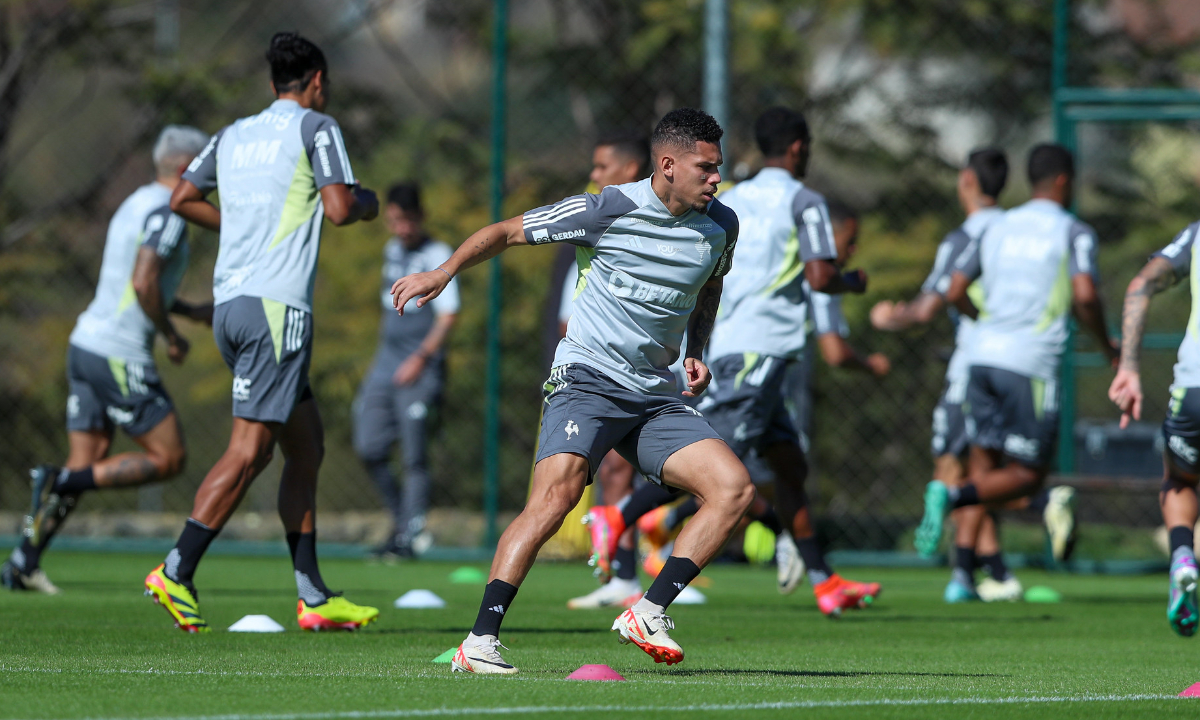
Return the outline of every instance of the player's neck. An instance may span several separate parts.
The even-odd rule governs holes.
[[[311,96],[307,93],[300,93],[288,92],[277,95],[277,100],[288,100],[296,103],[306,109],[312,109],[313,103]]]
[[[180,177],[176,176],[157,176],[155,180],[156,183],[160,184],[173,191],[180,181]]]
[[[691,205],[683,201],[676,198],[672,192],[672,185],[660,173],[656,172],[652,175],[651,182],[651,186],[653,191],[673,217],[678,217],[684,215],[691,209]]]
[[[1031,200],[1043,200],[1052,202],[1060,206],[1065,207],[1066,203],[1062,197],[1061,194],[1052,189],[1046,190],[1035,190],[1031,194]]]
[[[995,199],[980,195],[981,196],[967,200],[965,208],[968,218],[981,210],[997,207],[997,202]]]

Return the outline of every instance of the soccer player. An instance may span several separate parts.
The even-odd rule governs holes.
[[[1034,198],[997,219],[958,259],[946,297],[969,315],[979,314],[969,348],[969,379],[966,399],[971,447],[967,482],[956,488],[934,479],[926,487],[924,517],[915,537],[918,551],[928,556],[936,552],[947,510],[977,505],[996,505],[1037,493],[1044,481],[1057,436],[1059,394],[1057,376],[1067,336],[1068,312],[1073,311],[1081,326],[1094,335],[1104,352],[1115,361],[1117,352],[1110,342],[1097,289],[1096,233],[1066,210],[1071,201],[1075,172],[1073,155],[1060,145],[1042,144],[1030,151],[1027,171]],[[977,310],[967,297],[967,288],[978,278],[982,286],[982,305]],[[969,516],[961,522],[959,540],[979,535]]]
[[[419,186],[403,182],[389,189],[384,216],[393,237],[384,245],[382,300],[386,308],[381,321],[380,341],[372,366],[364,379],[354,405],[353,446],[390,510],[393,524],[390,538],[374,553],[381,557],[412,557],[429,546],[425,523],[431,481],[427,465],[427,423],[440,401],[444,382],[444,362],[443,345],[456,319],[460,300],[456,281],[426,309],[412,305],[402,317],[391,306],[390,289],[395,280],[409,274],[433,269],[447,260],[453,251],[448,245],[431,239],[425,232]],[[404,490],[402,496],[389,466],[392,447],[397,441],[401,444],[404,472]]]
[[[182,430],[172,402],[158,375],[152,352],[158,333],[167,341],[168,358],[177,365],[185,360],[190,346],[168,317],[172,313],[211,324],[212,304],[190,305],[174,296],[188,265],[189,250],[186,223],[169,209],[170,195],[188,165],[208,142],[208,136],[196,128],[173,125],[163,128],[153,148],[156,181],[139,188],[121,204],[110,223],[95,296],[73,329],[67,354],[69,394],[67,408],[69,455],[63,467],[43,464],[31,470],[33,498],[21,545],[13,551],[0,572],[4,587],[56,594],[60,592],[40,567],[40,557],[83,493],[94,490],[130,487],[171,478],[182,471],[186,455]],[[116,426],[120,427],[144,450],[108,457]]]
[[[652,134],[653,176],[639,182],[606,188],[602,193],[577,195],[482,229],[466,240],[440,269],[400,279],[392,290],[398,309],[415,297],[421,305],[435,298],[457,273],[517,245],[568,242],[577,246],[581,276],[574,314],[544,389],[545,405],[532,486],[527,506],[502,534],[476,622],[451,662],[455,671],[513,675],[518,669],[504,661],[497,650],[500,625],[539,550],[578,501],[604,455],[614,446],[648,478],[694,493],[707,502],[676,540],[674,554],[641,600],[618,617],[611,628],[662,663],[680,663],[684,652],[668,633],[674,626],[665,610],[722,547],[754,496],[746,468],[701,416],[678,397],[675,378],[668,368],[676,359],[686,327],[687,396],[700,395],[711,379],[701,355],[715,321],[723,278],[730,268],[739,225],[735,214],[714,198],[720,176],[722,129],[709,114],[685,107],[664,115]]]
[[[280,480],[279,509],[293,561],[298,593],[298,623],[304,630],[360,628],[376,618],[379,610],[355,605],[327,589],[317,566],[315,529],[316,484],[323,455],[323,429],[308,378],[312,347],[312,294],[323,218],[338,226],[375,218],[379,210],[375,194],[356,185],[337,122],[322,113],[328,99],[327,63],[318,46],[294,33],[278,33],[272,38],[266,55],[277,100],[261,113],[237,121],[218,132],[190,166],[171,197],[171,209],[188,220],[220,232],[220,247],[214,271],[214,338],[232,374],[233,424],[229,446],[198,488],[193,510],[173,550],[145,579],[146,591],[189,633],[209,630],[199,610],[193,578],[197,565],[252,483],[270,461],[277,443],[286,459]],[[204,198],[219,186],[221,202],[219,209]]]
[[[840,615],[843,609],[871,602],[880,589],[877,584],[848,583],[827,566],[810,522],[804,485],[808,467],[796,428],[785,405],[783,387],[788,365],[803,358],[810,299],[821,306],[816,314],[819,341],[835,364],[861,367],[886,375],[888,362],[880,355],[863,361],[841,338],[829,294],[812,292],[813,284],[833,293],[865,291],[866,277],[863,271],[844,272],[841,265],[853,255],[857,240],[857,219],[848,210],[839,220],[840,238],[836,238],[824,197],[803,185],[812,142],[806,120],[797,112],[779,106],[765,111],[755,123],[755,135],[766,165],[757,175],[722,194],[747,229],[741,240],[739,262],[729,276],[708,352],[713,374],[712,391],[698,406],[740,459],[756,451],[766,460],[776,478],[776,500],[788,525],[787,530],[763,498],[756,498],[749,515],[776,533],[779,591],[787,595],[796,589],[807,568],[820,609],[827,615]],[[666,500],[648,497],[654,490],[639,491],[620,512],[606,512],[602,517],[615,534]],[[673,510],[670,525],[679,521],[684,512]],[[596,542],[596,552],[601,555],[611,550]]]
[[[881,301],[871,311],[871,323],[880,330],[901,331],[934,321],[945,307],[955,325],[955,350],[948,364],[944,388],[933,415],[932,452],[934,456],[934,478],[951,487],[958,487],[967,476],[966,463],[968,444],[964,404],[968,382],[968,355],[974,320],[960,313],[945,300],[956,261],[975,239],[1005,213],[997,201],[1007,181],[1008,163],[1003,150],[985,147],[969,154],[966,166],[958,173],[957,192],[959,203],[967,217],[963,224],[948,233],[938,246],[933,268],[921,287],[920,294],[910,302]],[[958,534],[953,575],[944,592],[944,600],[952,603],[973,600],[1014,600],[1020,597],[1021,585],[1004,564],[997,535],[995,517],[981,506],[959,508],[953,512]],[[975,586],[974,571],[977,564],[987,568],[991,576]],[[974,526],[979,526],[979,537],[966,537],[961,534]],[[972,286],[977,298],[982,286],[976,282]]]
[[[593,150],[593,168],[589,177],[599,193],[609,186],[631,183],[649,176],[651,162],[649,145],[644,137],[631,134],[614,134],[601,137]],[[568,600],[568,608],[585,609],[612,606],[628,607],[639,599],[643,591],[636,572],[636,530],[631,527],[619,536],[618,548],[611,562],[597,568],[602,585],[591,593]],[[634,466],[613,449],[604,458],[597,472],[604,506],[622,503],[632,492],[636,472]],[[578,284],[578,266],[574,262],[564,284],[559,316],[563,337],[567,334],[568,323],[573,312],[575,291]]]
[[[1198,517],[1197,482],[1200,475],[1200,451],[1196,448],[1200,437],[1200,335],[1200,315],[1195,300],[1200,267],[1193,257],[1200,246],[1196,242],[1200,221],[1187,226],[1169,245],[1153,255],[1128,286],[1124,301],[1119,368],[1109,390],[1109,397],[1121,410],[1121,428],[1127,427],[1131,419],[1140,421],[1143,398],[1140,376],[1140,353],[1151,297],[1186,278],[1190,280],[1194,303],[1185,336],[1178,353],[1167,416],[1163,424],[1164,448],[1164,479],[1160,493],[1160,504],[1171,551],[1170,579],[1167,618],[1172,629],[1181,636],[1189,637],[1195,634],[1200,618],[1197,602],[1198,573],[1194,547],[1194,530]]]

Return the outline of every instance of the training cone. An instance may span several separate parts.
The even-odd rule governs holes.
[[[415,589],[407,592],[395,600],[393,604],[394,608],[401,609],[426,609],[443,608],[447,605],[444,600],[431,591],[423,589]]]
[[[607,665],[599,664],[585,664],[565,678],[569,680],[592,681],[624,681],[625,678]]]
[[[696,605],[705,604],[707,600],[706,596],[698,590],[692,587],[688,586],[681,591],[673,603],[677,605]]]
[[[455,570],[450,574],[449,578],[452,583],[467,584],[482,584],[486,583],[487,575],[483,571],[473,567],[465,566]]]
[[[1061,602],[1062,598],[1061,594],[1053,589],[1045,586],[1035,586],[1027,589],[1024,594],[1024,598],[1025,602],[1034,603],[1057,603]]]
[[[433,663],[450,663],[456,653],[458,648],[450,648],[432,660]]]
[[[229,632],[273,633],[284,632],[285,628],[268,616],[264,615],[247,615],[242,618],[229,627]]]
[[[1179,697],[1187,698],[1196,697],[1200,697],[1200,682],[1194,684],[1179,694]]]

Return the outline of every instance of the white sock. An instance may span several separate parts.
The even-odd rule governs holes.
[[[664,607],[653,603],[647,600],[644,595],[633,607],[632,609],[638,612],[657,614],[664,614],[666,608]]]

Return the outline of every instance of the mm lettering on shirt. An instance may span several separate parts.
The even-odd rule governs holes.
[[[169,211],[170,190],[157,182],[138,189],[120,205],[109,225],[95,297],[79,318],[70,337],[71,344],[95,354],[122,359],[128,363],[153,366],[153,350],[157,329],[139,304],[132,280],[139,252],[144,247],[154,250],[159,262],[159,287],[163,307],[170,308],[187,267],[190,253],[185,220]]]
[[[980,314],[974,328],[969,353],[969,364],[1008,370],[1026,376],[1051,380],[1056,379],[1060,360],[1068,336],[1067,321],[1072,299],[1072,277],[1086,274],[1096,281],[1095,232],[1056,202],[1036,198],[1005,213],[991,224],[956,263],[956,270],[971,280],[978,279],[982,290]]]
[[[809,293],[803,273],[805,263],[820,260],[835,261],[837,255],[824,198],[780,168],[764,168],[755,176],[722,193],[720,199],[737,215],[740,225],[737,263],[725,278],[719,314],[709,345],[708,356],[714,359],[747,352],[792,359],[803,357],[809,320]]]
[[[292,100],[277,100],[260,114],[236,121],[218,133],[182,176],[205,194],[219,187],[221,199],[221,223],[219,248],[214,274],[214,301],[219,305],[239,296],[264,297],[310,313],[324,211],[319,189],[334,184],[356,184],[338,125],[332,117],[302,107]]]
[[[553,364],[579,363],[591,367],[631,390],[659,394],[674,394],[676,382],[670,367],[678,357],[688,320],[703,284],[728,272],[737,236],[737,217],[718,200],[710,204],[705,214],[691,210],[677,217],[670,214],[648,180],[605,188],[601,193],[577,195],[523,215],[525,239],[531,243],[566,242],[577,246],[578,279],[572,291],[571,317],[566,337],[560,342]]]
[[[1174,373],[1173,388],[1185,388],[1200,387],[1200,291],[1200,264],[1196,263],[1197,237],[1200,232],[1200,220],[1186,227],[1164,248],[1151,257],[1162,257],[1170,263],[1177,280],[1188,279],[1191,293],[1191,310],[1183,340],[1179,348]]]

